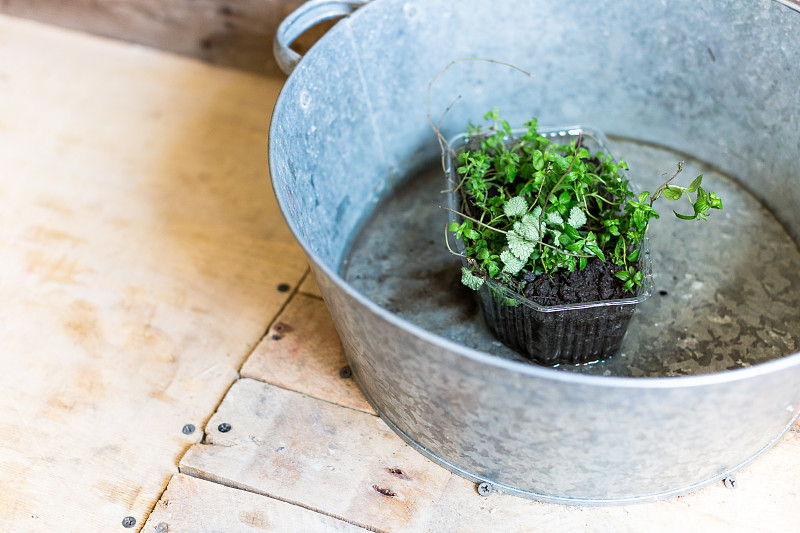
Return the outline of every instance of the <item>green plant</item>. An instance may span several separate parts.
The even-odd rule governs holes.
[[[651,194],[645,191],[635,195],[623,173],[628,167],[624,161],[615,162],[609,154],[591,153],[582,143],[582,138],[567,144],[556,144],[538,133],[536,117],[527,122],[525,132],[515,137],[508,122],[499,118],[496,108],[484,116],[493,122],[488,128],[468,126],[468,144],[456,156],[458,180],[452,184],[459,197],[463,222],[452,222],[447,228],[466,243],[465,253],[470,267],[462,270],[462,283],[477,290],[486,278],[501,280],[513,288],[520,287],[520,273],[527,271],[550,276],[560,270],[584,269],[589,259],[595,257],[618,266],[615,276],[623,282],[626,292],[641,284],[642,274],[637,268],[639,246],[647,233],[650,220],[659,216],[652,204],[662,196],[674,202],[686,196],[692,209],[692,214],[673,213],[681,219],[706,219],[710,209],[722,209],[720,196],[702,189],[702,175],[697,176],[688,187],[673,185],[672,180],[683,170],[680,162],[676,173]]]

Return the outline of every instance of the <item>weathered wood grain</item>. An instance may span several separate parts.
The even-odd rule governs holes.
[[[217,64],[269,75],[281,75],[272,55],[272,42],[279,23],[304,0],[70,0],[0,0],[0,13],[33,19],[94,34],[151,46],[159,49],[197,58]],[[331,23],[323,23],[301,36],[294,48],[303,53],[330,27]]]
[[[320,298],[322,298],[322,295],[313,273],[309,272],[301,284],[298,290],[303,293]]]
[[[373,410],[352,378],[341,374],[347,364],[340,341],[325,303],[319,298],[298,293],[290,301],[245,363],[241,371],[241,377],[252,378],[342,405],[374,414]]]
[[[376,529],[418,531],[430,519],[431,503],[439,499],[450,477],[448,472],[438,467],[408,446],[377,417],[249,379],[242,379],[235,384],[209,422],[205,444],[194,445],[180,463],[183,473],[272,496]],[[218,430],[219,423],[229,423],[232,429],[224,434]]]
[[[269,187],[265,153],[268,116],[282,82],[0,15],[0,333],[0,531],[117,531],[124,516],[134,516],[140,525],[160,495],[184,451],[203,435],[181,433],[185,423],[201,427],[234,379],[242,363],[290,295],[277,289],[282,282],[297,286],[306,268],[305,257],[283,222]]]
[[[795,427],[779,445],[737,475],[738,487],[730,490],[719,483],[687,495],[656,503],[614,507],[572,507],[543,503],[496,493],[482,499],[476,492],[474,484],[450,473],[414,452],[375,417],[251,380],[242,380],[236,383],[210,421],[206,443],[193,446],[181,462],[181,472],[292,502],[333,515],[343,516],[360,524],[384,531],[455,531],[559,532],[564,531],[610,532],[627,531],[730,531],[744,533],[754,531],[793,531],[800,522],[800,492],[795,481],[800,475],[800,431]],[[224,421],[232,425],[231,432],[221,434],[216,427]]]
[[[343,521],[290,504],[249,492],[235,489],[177,473],[170,481],[166,491],[154,508],[143,529],[146,533],[210,533],[214,532],[243,533],[267,532],[290,533],[363,532],[363,529]]]

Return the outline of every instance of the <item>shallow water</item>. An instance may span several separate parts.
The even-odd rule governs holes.
[[[675,203],[662,200],[655,205],[663,217],[652,222],[649,234],[655,289],[653,297],[638,306],[619,354],[607,360],[590,365],[558,367],[566,371],[606,375],[645,377],[703,374],[753,365],[794,353],[800,349],[800,249],[776,218],[739,184],[698,161],[685,159],[684,170],[676,182],[686,185],[698,174],[704,174],[703,187],[721,194],[725,210],[712,212],[708,221],[680,221],[669,211],[687,212],[687,201]],[[523,359],[494,338],[482,322],[471,291],[460,284],[460,259],[450,254],[443,243],[448,214],[437,206],[447,204],[444,176],[437,160],[426,170],[408,180],[374,210],[357,237],[341,271],[347,281],[378,304],[418,326],[465,345],[505,358]],[[635,187],[652,191],[674,172],[678,161],[685,158],[669,149],[611,138],[611,151],[628,162]]]

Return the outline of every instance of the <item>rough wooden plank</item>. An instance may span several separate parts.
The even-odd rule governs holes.
[[[291,293],[277,290],[280,283],[298,284],[306,268],[305,258],[283,222],[268,184],[264,147],[268,117],[281,82],[215,67],[144,49],[0,15],[0,239],[0,391],[0,531],[116,531],[126,515],[142,521],[157,500],[186,448],[201,438],[200,430],[186,436],[180,429],[188,422],[200,428],[237,374],[239,367]]]
[[[289,303],[248,359],[240,372],[243,377],[253,378],[342,405],[374,414],[373,410],[352,378],[342,377],[341,371],[347,364],[340,341],[325,303],[319,298],[298,293]]]
[[[70,0],[1,0],[0,13],[33,19],[99,35],[147,45],[160,49],[197,58],[217,64],[269,75],[282,75],[272,55],[272,42],[279,23],[304,0]],[[299,38],[295,47],[302,54],[330,27],[331,23],[322,23]]]
[[[357,523],[380,529],[416,531],[428,521],[432,502],[438,499],[450,477],[448,472],[436,466],[404,443],[377,417],[249,379],[242,379],[233,386],[208,425],[206,444],[195,445],[181,461],[181,472],[269,495]],[[217,429],[220,423],[229,423],[232,430],[223,434]]]
[[[309,273],[306,277],[301,284],[299,288],[299,292],[320,298],[322,298],[321,292],[315,278],[314,279],[313,273],[309,272]]]
[[[343,521],[296,506],[253,493],[235,489],[177,473],[170,481],[165,493],[156,505],[142,531],[150,533],[192,533],[231,532],[244,533],[267,532],[287,533],[292,532],[363,532],[363,529]]]

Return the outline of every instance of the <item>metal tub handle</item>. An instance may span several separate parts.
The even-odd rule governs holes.
[[[310,28],[323,21],[333,18],[348,15],[371,0],[309,0],[300,6],[282,21],[278,28],[273,44],[273,52],[279,66],[286,74],[290,74],[297,65],[301,58],[300,54],[290,48],[291,43]]]

